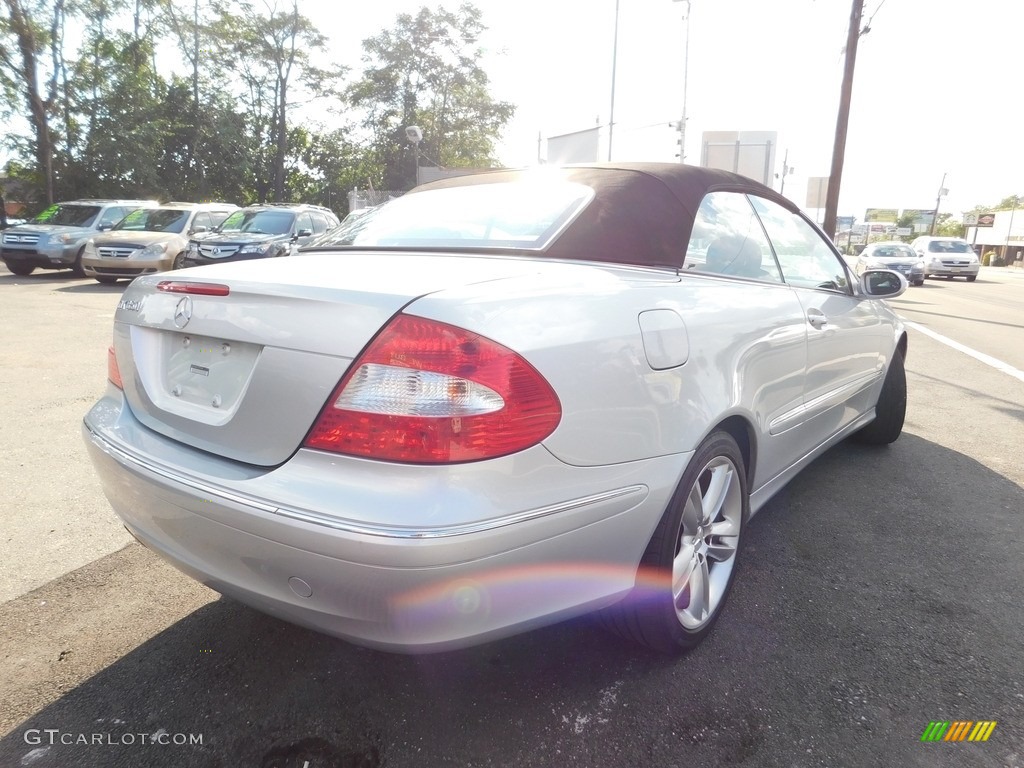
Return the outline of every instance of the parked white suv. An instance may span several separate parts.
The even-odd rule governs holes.
[[[962,238],[922,236],[912,241],[911,246],[924,262],[925,277],[935,277],[940,276],[950,279],[961,275],[971,282],[976,281],[980,268],[980,262],[971,245]]]

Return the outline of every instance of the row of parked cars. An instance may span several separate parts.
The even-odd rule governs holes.
[[[0,257],[13,274],[25,276],[37,269],[71,269],[77,276],[92,277],[102,283],[113,283],[120,279],[132,279],[140,275],[211,263],[288,255],[318,236],[340,225],[338,218],[329,208],[304,204],[263,204],[244,207],[222,202],[195,203],[136,200],[88,199],[55,204],[30,221],[4,230],[0,239]]]
[[[964,239],[952,237],[921,236],[909,244],[898,241],[891,241],[871,243],[860,254],[855,265],[856,272],[860,274],[869,269],[891,269],[902,273],[912,285],[921,286],[927,277],[942,277],[949,279],[962,276],[969,282],[976,281],[980,268],[980,261],[972,246]]]

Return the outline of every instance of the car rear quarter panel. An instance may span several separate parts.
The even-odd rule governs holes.
[[[715,425],[728,416],[739,415],[751,425],[756,441],[774,442],[783,451],[765,451],[757,474],[782,467],[798,446],[786,446],[787,435],[769,436],[767,425],[779,415],[800,407],[805,363],[806,320],[791,288],[744,281],[636,270],[578,268],[571,277],[531,276],[439,292],[414,302],[405,311],[476,331],[521,353],[547,378],[559,396],[563,410],[562,421],[544,445],[561,460],[577,466],[608,465],[691,451]],[[673,311],[682,319],[687,353],[684,363],[660,371],[653,368],[646,357],[639,316],[652,308]]]

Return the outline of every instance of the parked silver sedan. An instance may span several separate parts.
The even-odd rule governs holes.
[[[896,441],[904,420],[906,331],[884,301],[907,290],[906,278],[890,270],[868,270],[857,279],[821,232],[784,197],[739,175],[673,164],[621,164],[491,173],[434,182],[376,209],[314,252],[290,258],[207,266],[135,279],[117,306],[108,363],[109,390],[84,418],[84,436],[106,495],[131,534],[189,575],[262,611],[360,644],[398,651],[430,651],[481,642],[593,610],[612,631],[669,654],[693,648],[713,629],[733,584],[748,519],[813,458],[849,435],[876,445]]]

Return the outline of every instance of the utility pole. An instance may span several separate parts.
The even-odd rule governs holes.
[[[836,220],[847,136],[858,40],[861,33],[860,27],[863,10],[863,0],[853,0],[845,56],[845,62],[839,109],[837,120],[832,162],[827,194],[824,220],[822,224],[825,233],[831,241],[836,229]]]
[[[934,235],[937,223],[938,214],[942,196],[949,193],[945,186],[945,181],[948,174],[944,172],[937,195],[936,204],[929,233],[930,236]]]

